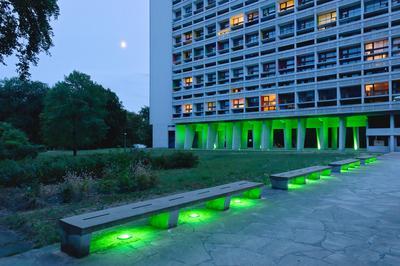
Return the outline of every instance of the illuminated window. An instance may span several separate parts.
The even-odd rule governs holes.
[[[259,15],[258,11],[253,11],[255,12],[248,13],[247,16],[247,20],[248,22],[252,22],[258,20],[259,16]]]
[[[333,11],[331,12],[319,15],[318,16],[318,25],[319,29],[325,29],[335,25],[331,25],[336,22],[337,18],[336,13],[336,11]]]
[[[242,14],[241,14],[231,17],[230,22],[231,26],[234,27],[242,25],[244,21],[244,15]]]
[[[369,84],[365,85],[365,93],[367,97],[371,96],[375,96],[388,95],[389,93],[389,91],[388,82],[383,82],[381,83]]]
[[[385,40],[381,40],[368,43],[365,44],[365,50],[364,54],[365,56],[365,60],[368,61],[374,60],[383,59],[388,57],[388,39],[383,39]]]
[[[290,0],[282,2],[280,4],[280,11],[284,11],[289,10],[294,8],[294,0]]]
[[[185,41],[191,41],[192,39],[192,32],[188,32],[184,34]]]
[[[184,86],[191,86],[193,81],[193,78],[191,77],[187,77],[185,78],[184,79]]]
[[[232,93],[240,93],[242,90],[242,88],[234,88],[230,91],[232,91]]]
[[[193,107],[193,105],[191,104],[185,104],[184,107],[184,113],[192,113]]]
[[[240,98],[242,99],[233,99],[232,101],[232,105],[233,109],[239,109],[244,108],[244,102],[245,104],[244,98]]]
[[[215,111],[216,109],[216,102],[208,102],[207,105],[207,110],[210,111]]]
[[[276,110],[276,95],[274,94],[269,94],[271,95],[267,95],[261,96],[261,110],[264,111],[271,111]]]

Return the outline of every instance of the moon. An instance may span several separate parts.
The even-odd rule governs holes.
[[[122,49],[126,49],[127,47],[128,46],[126,41],[122,40],[120,43],[120,48]]]

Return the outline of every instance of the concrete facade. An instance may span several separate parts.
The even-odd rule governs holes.
[[[151,120],[155,147],[218,149],[268,149],[277,148],[302,150],[311,137],[316,149],[327,149],[366,148],[372,151],[400,151],[400,4],[394,0],[294,0],[273,1],[246,0],[151,0],[151,55]],[[229,124],[223,135],[232,134],[231,143],[221,145],[220,128],[215,129],[220,123]],[[191,125],[193,135],[188,133],[183,146],[179,126]],[[363,115],[366,122],[360,126],[349,126],[348,120]],[[339,120],[339,124],[334,126],[324,124],[326,118]],[[275,134],[284,139],[277,144],[269,139]],[[320,119],[322,124],[309,126],[307,121]],[[381,125],[376,117],[384,117],[390,124]],[[268,129],[268,125],[277,125],[278,133]],[[207,131],[202,133],[200,127]]]

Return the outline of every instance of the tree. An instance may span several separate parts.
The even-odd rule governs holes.
[[[0,82],[0,120],[11,124],[15,127],[25,132],[32,143],[42,143],[39,126],[40,122],[39,116],[43,109],[44,99],[49,89],[47,85],[40,82],[26,81],[22,81],[17,78],[10,79],[6,79]]]
[[[139,134],[141,141],[141,143],[145,144],[148,147],[152,147],[152,128],[150,124],[150,110],[148,106],[144,107],[139,111],[139,116],[141,120],[141,125],[139,130]]]
[[[72,149],[75,157],[79,148],[83,148],[100,142],[105,137],[108,128],[105,122],[107,98],[103,87],[93,82],[89,76],[79,72],[75,71],[65,78],[65,81],[57,83],[52,90],[50,90],[46,97],[44,110],[41,116],[43,125],[42,130],[45,142],[49,145],[57,147],[62,147]]]
[[[42,52],[49,54],[49,50],[53,45],[52,38],[54,34],[49,22],[53,19],[57,19],[59,15],[59,8],[56,0],[36,0],[32,1],[20,0],[0,0],[0,63],[5,64],[4,59],[9,56],[15,53],[19,61],[17,64],[18,71],[22,80],[29,77],[29,72],[30,64],[37,65],[38,61],[38,54]]]
[[[107,113],[105,118],[105,122],[108,127],[109,128],[104,140],[100,143],[102,147],[115,147],[123,143],[123,135],[126,131],[127,121],[127,111],[124,109],[122,104],[118,97],[115,93],[108,89],[105,91],[107,103],[106,101],[106,111]]]

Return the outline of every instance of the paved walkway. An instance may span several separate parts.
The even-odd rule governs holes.
[[[249,265],[400,265],[400,154],[390,154],[383,157],[379,162],[352,172],[343,174],[308,185],[301,189],[288,192],[271,190],[266,191],[266,199],[247,209],[232,209],[220,215],[215,221],[199,224],[184,224],[173,230],[158,232],[157,237],[141,246],[131,245],[95,253],[84,259],[78,260],[70,258],[58,251],[57,245],[31,251],[12,257],[0,259],[0,265],[69,265],[73,264],[94,265]]]

